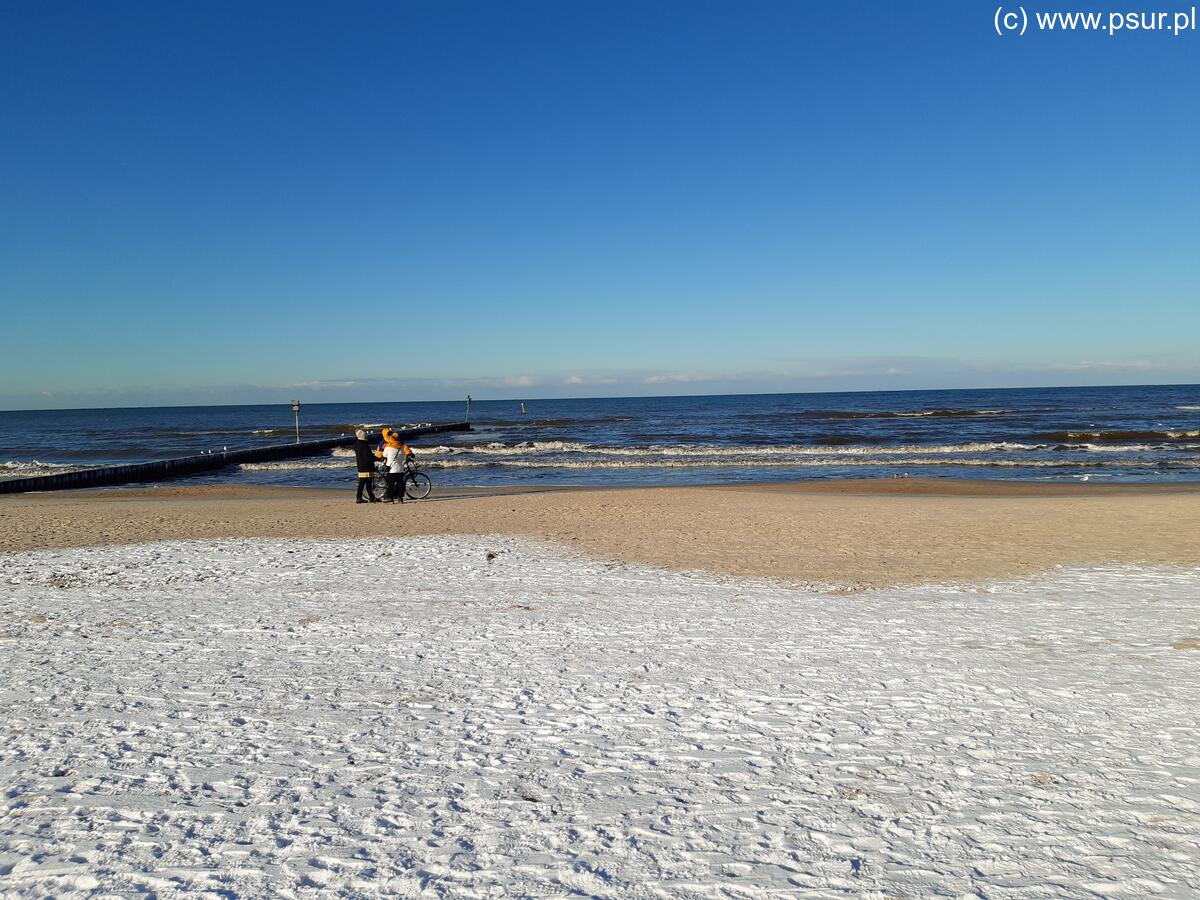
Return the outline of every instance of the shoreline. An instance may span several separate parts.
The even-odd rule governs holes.
[[[1200,494],[1200,481],[1104,481],[1031,481],[1019,479],[932,477],[899,477],[804,479],[765,481],[720,481],[667,485],[515,484],[511,485],[434,487],[432,496],[444,499],[464,497],[534,493],[721,490],[832,494],[970,496],[1070,496],[1114,494]],[[308,486],[231,482],[191,484],[168,481],[141,485],[121,485],[0,495],[0,503],[8,499],[39,497],[91,497],[149,499],[170,496],[247,498],[296,496],[345,496],[347,490],[354,493],[353,471],[342,486]]]
[[[355,506],[350,483],[343,489],[228,485],[131,488],[0,496],[0,552],[227,538],[339,539],[444,535],[509,535],[542,540],[594,557],[675,570],[700,570],[720,575],[775,579],[850,591],[907,584],[990,581],[1031,575],[1061,566],[1099,564],[1200,565],[1200,483],[1074,484],[914,478],[665,487],[536,487],[446,489],[414,504]]]

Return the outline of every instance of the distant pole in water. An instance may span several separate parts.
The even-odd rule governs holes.
[[[296,444],[300,443],[299,417],[300,403],[298,400],[292,400],[292,408],[295,418],[295,422]]]
[[[525,403],[521,401],[520,405],[520,409],[522,414],[525,415],[526,413]]]
[[[469,422],[470,416],[470,411],[472,403],[471,395],[468,394],[466,400],[466,414],[465,421]]]

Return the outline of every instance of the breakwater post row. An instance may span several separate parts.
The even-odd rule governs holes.
[[[335,438],[211,453],[142,463],[91,468],[71,472],[6,480],[0,480],[0,494],[76,489],[161,481],[220,469],[232,465],[318,455],[354,443],[353,435]],[[427,425],[395,430],[406,441],[427,434],[472,430],[468,422],[436,425]],[[373,441],[380,440],[380,433],[374,432],[368,438]]]

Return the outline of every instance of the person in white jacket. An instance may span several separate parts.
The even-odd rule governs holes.
[[[382,453],[384,462],[387,468],[385,502],[404,502],[407,471],[406,465],[413,452],[407,444],[401,441],[397,433],[391,429],[384,429],[382,436],[384,440]]]

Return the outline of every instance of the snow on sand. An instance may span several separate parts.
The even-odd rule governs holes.
[[[320,887],[346,896],[399,895],[796,896],[1190,896],[1200,891],[1199,570],[1090,568],[980,589],[924,588],[835,597],[773,585],[607,564],[512,539],[438,538],[391,543],[230,541],[14,554],[0,559],[0,895],[204,891],[236,895],[301,895]]]

